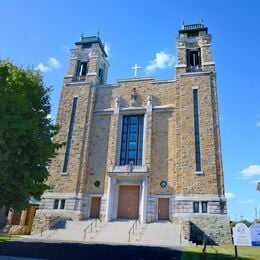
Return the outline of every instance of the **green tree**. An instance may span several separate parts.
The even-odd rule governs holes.
[[[50,87],[45,87],[41,75],[31,69],[26,69],[13,65],[10,61],[4,60],[0,60],[0,188],[0,207],[13,208],[20,210],[26,207],[30,196],[37,198],[49,187],[45,183],[48,176],[48,165],[51,159],[55,157],[57,149],[62,145],[53,142],[53,136],[58,132],[58,127],[54,125],[49,117],[51,109],[49,98],[50,91]]]

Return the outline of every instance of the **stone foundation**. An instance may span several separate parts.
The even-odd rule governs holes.
[[[9,234],[16,235],[29,235],[30,233],[30,226],[27,226],[23,225],[25,226],[19,225],[14,225],[10,226],[10,227],[8,231]]]
[[[43,231],[47,230],[61,219],[80,220],[82,219],[82,214],[80,211],[58,210],[37,210],[33,223],[32,228],[31,234],[35,234],[40,233]],[[53,220],[57,219],[56,220],[56,221]]]
[[[207,238],[208,244],[222,244],[231,243],[231,239],[230,222],[228,215],[212,214],[208,214],[204,215],[200,214],[192,214],[188,216],[176,216],[173,218],[173,222],[178,223],[183,225],[183,230],[185,237],[189,237],[191,241],[198,244],[202,244],[204,238]]]

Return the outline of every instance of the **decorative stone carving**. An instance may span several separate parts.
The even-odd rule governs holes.
[[[136,88],[133,88],[133,90],[131,94],[131,99],[132,101],[136,101],[137,99],[137,97]]]
[[[152,96],[149,95],[147,98],[147,106],[152,106],[152,102],[153,100]]]
[[[151,95],[150,94],[147,98],[147,110],[150,111],[152,110],[152,104],[153,106],[152,102],[153,104],[153,99]]]
[[[120,107],[120,97],[118,96],[116,96],[114,103],[114,113],[117,114],[119,113]]]
[[[130,102],[132,106],[135,106],[137,103],[137,95],[136,88],[133,88],[131,95],[131,102]]]

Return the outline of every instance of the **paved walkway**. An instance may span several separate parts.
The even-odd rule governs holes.
[[[6,256],[17,257],[23,257],[19,260],[25,260],[26,258],[41,259],[65,259],[82,260],[80,259],[97,260],[101,259],[110,260],[140,260],[157,260],[161,259],[166,260],[177,260],[181,258],[181,247],[168,248],[144,246],[117,245],[107,244],[83,243],[69,243],[65,241],[61,241],[57,242],[44,240],[42,241],[35,241],[27,239],[18,241],[0,243],[0,255],[2,259],[9,260]],[[20,258],[11,258],[10,260],[16,259]]]

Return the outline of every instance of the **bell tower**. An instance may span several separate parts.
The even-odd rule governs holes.
[[[107,55],[103,44],[98,36],[83,37],[83,34],[80,38],[80,41],[75,43],[76,48],[71,50],[69,69],[66,77],[65,78],[66,81],[80,82],[84,81],[88,83],[99,85],[105,84],[107,79],[107,75],[109,64],[107,60]]]
[[[203,22],[198,24],[182,25],[181,29],[177,38],[177,51],[178,53],[176,69],[176,78],[180,77],[180,74],[192,72],[213,71],[215,70],[215,64],[212,59],[211,48],[211,36],[208,32],[208,28],[204,26]]]

